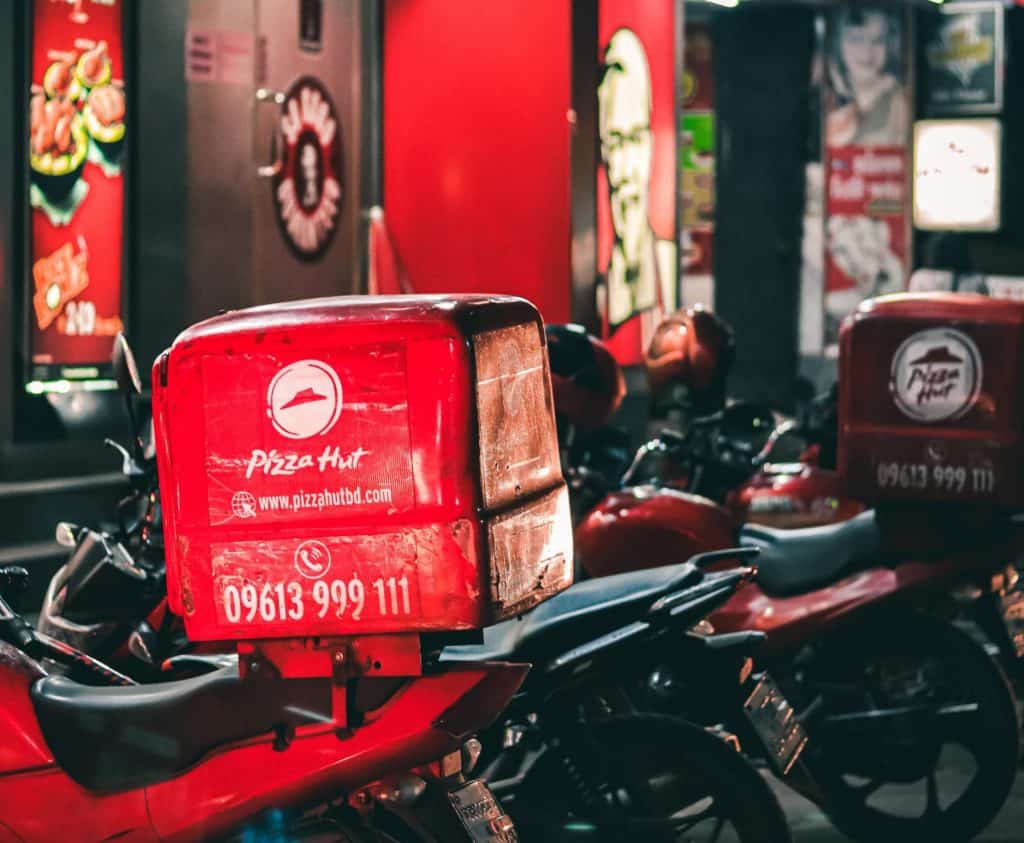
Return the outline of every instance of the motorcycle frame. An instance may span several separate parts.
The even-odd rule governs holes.
[[[504,663],[479,664],[413,679],[379,709],[368,713],[360,727],[339,737],[334,721],[300,728],[283,751],[270,734],[219,748],[176,778],[140,789],[113,793],[92,793],[60,770],[41,733],[30,698],[30,685],[42,675],[37,666],[11,647],[2,647],[0,666],[0,712],[5,738],[0,754],[0,802],[6,806],[0,830],[0,841],[98,840],[116,837],[125,841],[190,841],[227,832],[268,809],[309,806],[352,796],[389,773],[409,771],[441,772],[437,762],[459,749],[465,737],[489,725],[505,707],[526,676],[528,666]]]
[[[965,580],[989,591],[991,576],[1017,557],[1017,548],[1024,548],[1024,530],[1011,518],[998,518],[983,531],[985,542],[970,547],[925,555],[910,548],[897,562],[855,571],[830,585],[804,594],[787,597],[768,596],[755,581],[745,585],[709,619],[717,631],[754,630],[766,634],[763,656],[769,658],[789,653],[793,648],[867,608],[884,606],[901,599],[920,601],[923,596],[934,595],[936,600],[949,601],[949,588]],[[672,563],[699,553],[735,546],[737,525],[728,511],[708,499],[662,487],[649,486],[612,492],[576,528],[575,535],[578,560],[589,575],[600,576]]]

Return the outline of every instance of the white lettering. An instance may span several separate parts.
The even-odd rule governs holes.
[[[344,454],[337,446],[326,446],[321,455],[314,462],[314,457],[308,454],[282,453],[273,448],[268,452],[261,449],[253,449],[247,462],[246,479],[250,478],[258,471],[265,476],[290,476],[302,470],[316,466],[321,473],[329,469],[340,471],[356,469],[363,457],[372,453],[360,447]]]

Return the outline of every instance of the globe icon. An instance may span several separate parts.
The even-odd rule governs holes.
[[[239,491],[234,494],[231,503],[232,511],[234,515],[240,518],[248,518],[255,517],[256,513],[256,502],[254,496],[250,493],[246,491]]]

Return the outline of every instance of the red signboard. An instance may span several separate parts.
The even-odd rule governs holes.
[[[31,85],[27,143],[30,172],[31,235],[27,289],[31,370],[34,379],[95,377],[98,367],[110,358],[111,337],[122,329],[122,242],[124,222],[124,152],[126,128],[124,68],[122,44],[122,0],[36,0],[32,20]]]

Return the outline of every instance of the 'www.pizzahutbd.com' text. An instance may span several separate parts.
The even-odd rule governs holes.
[[[347,506],[355,506],[391,503],[392,497],[391,488],[377,488],[365,489],[361,487],[352,488],[342,487],[337,489],[325,489],[313,492],[300,491],[287,495],[257,496],[258,508],[264,512],[291,512],[314,509],[321,510]]]

